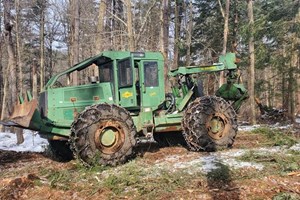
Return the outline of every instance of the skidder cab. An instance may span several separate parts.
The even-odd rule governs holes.
[[[71,149],[76,157],[87,164],[114,165],[125,162],[130,156],[134,155],[134,149],[140,137],[154,138],[160,143],[164,133],[169,132],[172,137],[179,133],[183,136],[190,150],[196,151],[203,150],[211,151],[220,148],[229,147],[233,144],[237,131],[236,111],[240,108],[242,102],[248,97],[247,92],[243,85],[238,83],[236,72],[235,54],[227,54],[220,57],[219,63],[207,66],[184,66],[169,72],[169,77],[174,77],[178,80],[178,84],[172,86],[172,93],[166,93],[164,82],[164,60],[162,54],[158,52],[105,51],[98,55],[81,62],[51,78],[39,96],[39,101],[32,99],[28,93],[25,101],[20,96],[20,101],[11,117],[1,123],[5,125],[25,128],[38,131],[41,136],[48,138],[50,144],[58,154],[63,156],[67,152],[64,148]],[[224,71],[228,74],[227,83],[220,87],[215,96],[204,96],[202,83],[197,74],[208,72]],[[73,73],[83,73],[78,85],[70,85],[69,76]]]

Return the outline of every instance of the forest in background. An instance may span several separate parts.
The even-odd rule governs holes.
[[[245,1],[239,0],[188,1],[180,0],[31,0],[2,0],[0,6],[0,30],[1,34],[0,47],[0,95],[1,120],[11,114],[13,106],[17,101],[18,93],[23,93],[27,90],[31,91],[35,99],[47,81],[56,73],[68,68],[82,60],[106,50],[155,51],[161,51],[166,59],[166,70],[176,68],[181,65],[197,65],[215,62],[218,55],[228,52],[235,52],[241,60],[239,64],[243,81],[247,86],[250,95],[249,103],[245,103],[241,113],[247,121],[255,123],[255,114],[259,114],[253,98],[257,98],[266,106],[285,109],[289,119],[294,121],[296,114],[300,114],[300,0],[249,0]],[[224,81],[222,74],[217,73],[203,75],[206,94],[213,94],[217,86]],[[71,80],[75,85],[81,82],[94,72],[86,71],[73,75]]]

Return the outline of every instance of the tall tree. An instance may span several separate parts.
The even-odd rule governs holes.
[[[188,21],[187,38],[187,45],[186,60],[186,64],[188,67],[191,63],[191,52],[192,38],[193,22],[193,5],[192,0],[190,0],[188,9],[187,9],[189,13],[188,20],[190,21]]]
[[[20,0],[15,0],[15,8],[16,12],[15,23],[16,34],[15,32],[16,38],[16,57],[17,57],[16,61],[18,68],[19,73],[18,74],[18,85],[17,83],[19,90],[20,94],[23,94],[23,77],[22,68],[21,53],[21,49],[20,26],[21,21],[20,20]]]
[[[168,54],[169,36],[169,0],[163,0],[161,4],[160,5],[160,27],[159,44],[160,48],[159,48],[163,55],[165,60],[164,67],[165,88],[169,88],[168,74],[169,69],[168,68]]]
[[[102,51],[103,49],[103,45],[104,45],[102,41],[104,41],[105,37],[104,39],[105,22],[105,19],[107,6],[107,2],[105,0],[101,0],[99,6],[98,22],[97,27],[97,32],[96,47],[97,51]]]
[[[70,65],[72,66],[77,63],[79,62],[79,36],[80,38],[79,31],[80,20],[79,7],[79,0],[70,0],[70,19],[71,17],[70,24],[70,37],[69,35],[70,43],[70,52],[69,50],[70,58]],[[74,85],[78,85],[78,72],[76,71],[71,74],[72,75],[71,80],[71,84]]]
[[[248,4],[248,14],[250,31],[249,44],[249,56],[250,60],[249,75],[249,85],[250,105],[250,119],[252,124],[256,124],[256,120],[255,103],[255,58],[254,36],[254,24],[253,5],[253,1],[251,0],[247,0]]]
[[[131,0],[125,0],[126,7],[127,11],[126,14],[127,12],[127,26],[128,42],[129,50],[132,51],[134,51],[135,50],[134,35],[133,31],[132,16],[131,4]]]
[[[10,97],[8,101],[7,107],[3,108],[4,109],[8,108],[7,109],[9,110],[9,114],[12,114],[13,109],[12,111],[11,105],[15,105],[17,102],[17,76],[16,62],[14,44],[12,34],[13,27],[12,20],[11,12],[12,6],[12,2],[8,0],[4,0],[3,2],[4,10],[4,17],[5,37],[5,41],[7,48],[8,59],[7,68],[9,71],[7,69],[7,78],[9,79],[7,83],[9,83],[9,87],[5,87],[10,91],[5,91],[6,94],[10,94],[11,95],[7,95]],[[17,138],[17,142],[18,144],[23,143],[24,140],[22,132],[22,129],[12,129],[16,131]]]
[[[223,47],[222,54],[225,55],[227,50],[227,45],[229,29],[229,20],[230,0],[226,0],[225,11],[223,8],[221,2],[221,0],[218,0],[220,7],[221,12],[224,19],[223,39]],[[225,75],[223,70],[220,74],[219,82],[219,86],[223,85],[225,82]]]
[[[7,69],[9,69],[9,72],[6,77],[8,78],[9,88],[9,100],[8,105],[13,105],[17,102],[17,98],[16,73],[16,66],[15,51],[12,33],[13,27],[13,19],[11,15],[12,3],[14,3],[9,0],[5,0],[3,1],[4,9],[4,28],[5,26],[4,34],[8,57]],[[12,113],[11,106],[7,106],[10,114]]]
[[[45,18],[46,0],[38,0],[37,2],[40,12],[40,49],[40,90],[42,90],[44,86],[45,82]]]
[[[183,5],[183,1],[181,0],[175,0],[175,12],[174,16],[175,20],[174,29],[174,52],[173,69],[174,69],[178,68],[179,60],[179,53],[180,39],[181,25],[182,21]]]

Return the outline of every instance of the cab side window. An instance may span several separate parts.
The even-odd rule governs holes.
[[[107,63],[99,67],[100,68],[99,72],[100,70],[100,83],[105,82],[109,82],[113,83],[114,82],[113,75],[113,63],[111,62],[109,63]]]
[[[150,61],[148,62],[144,62],[144,70],[145,82],[145,86],[148,87],[158,87],[159,83],[158,82],[158,66],[157,62]]]
[[[125,87],[132,86],[133,84],[133,74],[131,64],[131,60],[129,59],[125,59],[127,60],[122,60],[118,62],[118,73],[119,83],[119,87]]]

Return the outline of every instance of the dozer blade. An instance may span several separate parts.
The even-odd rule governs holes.
[[[34,121],[33,117],[38,105],[38,103],[36,99],[31,99],[33,100],[23,102],[22,104],[18,104],[14,106],[13,112],[11,116],[9,118],[2,121],[0,121],[0,125],[1,124],[5,126],[11,126],[24,128],[31,129],[30,124],[33,120]]]

